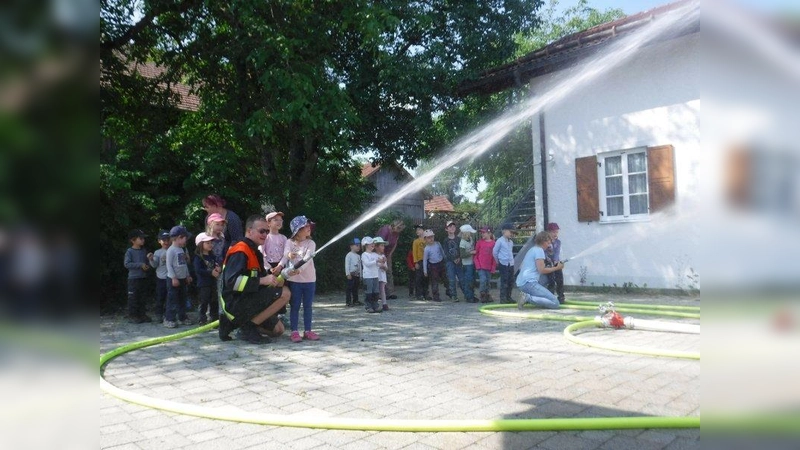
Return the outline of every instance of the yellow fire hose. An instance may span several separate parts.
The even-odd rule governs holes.
[[[100,356],[100,386],[103,391],[113,396],[132,403],[175,413],[226,421],[278,426],[344,430],[375,431],[436,432],[570,431],[582,430],[700,428],[700,417],[678,417],[664,416],[575,418],[525,419],[496,419],[428,420],[371,419],[293,416],[248,412],[224,408],[212,408],[154,398],[121,389],[107,382],[103,377],[105,367],[116,357],[143,348],[192,336],[212,330],[219,324],[215,322],[190,330],[166,336],[148,339],[119,347]],[[488,305],[480,308],[482,313],[497,315],[509,315],[546,320],[585,321],[592,318],[551,314],[513,314],[502,311],[493,311],[506,305]]]

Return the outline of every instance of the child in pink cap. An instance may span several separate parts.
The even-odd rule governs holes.
[[[212,251],[214,243],[217,239],[206,233],[200,233],[195,237],[196,248],[193,260],[193,266],[197,280],[197,286],[199,293],[198,324],[203,325],[209,322],[217,321],[218,317],[219,309],[217,282],[221,273],[221,265],[217,263]]]
[[[206,220],[206,229],[205,234],[214,238],[213,245],[211,251],[216,263],[221,267],[223,264],[225,256],[229,248],[228,240],[226,238],[225,234],[227,226],[227,221],[220,213],[211,213]],[[223,281],[222,277],[217,277],[216,282],[217,288],[217,292],[221,293],[223,289]],[[219,312],[213,317],[218,317]]]
[[[484,227],[479,230],[481,234],[481,239],[476,242],[475,247],[474,264],[479,276],[479,287],[481,302],[486,303],[493,302],[489,292],[489,284],[491,276],[496,270],[496,265],[493,255],[494,242],[491,228]]]

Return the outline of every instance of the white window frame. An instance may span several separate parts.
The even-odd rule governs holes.
[[[649,186],[649,176],[647,163],[648,151],[648,147],[636,147],[634,148],[601,153],[597,154],[598,168],[598,187],[600,214],[599,223],[641,222],[650,220],[649,215],[649,203],[650,199]],[[645,186],[647,197],[647,212],[638,214],[630,214],[629,172],[628,174],[627,154],[642,153],[645,158]],[[622,181],[623,215],[609,216],[607,211],[606,178],[606,158],[621,157],[622,165]]]

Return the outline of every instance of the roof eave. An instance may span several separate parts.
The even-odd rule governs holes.
[[[683,0],[662,6],[621,19],[596,26],[587,30],[567,36],[539,50],[530,53],[513,62],[484,72],[480,78],[462,83],[457,90],[458,95],[468,95],[473,93],[490,94],[514,87],[521,87],[533,78],[570,67],[604,48],[617,37],[627,34],[651,22],[655,17],[688,4],[690,0]],[[699,21],[662,36],[653,42],[662,42],[699,31]]]

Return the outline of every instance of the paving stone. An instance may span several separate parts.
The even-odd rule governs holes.
[[[143,450],[157,450],[162,449],[166,450],[187,447],[194,444],[191,441],[177,433],[174,433],[156,437],[136,442]]]
[[[574,432],[562,432],[540,443],[539,447],[551,450],[587,450],[599,448],[603,442],[601,441],[590,439]]]
[[[625,354],[575,345],[562,338],[564,323],[488,317],[479,313],[475,305],[446,303],[440,305],[397,299],[388,315],[373,316],[341,306],[341,293],[317,295],[314,322],[324,339],[314,343],[291,344],[286,336],[264,347],[219,341],[214,332],[135,351],[115,359],[105,367],[106,380],[121,388],[152,397],[232,411],[317,417],[417,419],[503,419],[549,417],[601,417],[659,415],[700,415],[700,362]],[[542,449],[575,448],[699,448],[699,430],[594,430],[566,432],[482,433],[378,432],[305,429],[218,421],[149,409],[102,394],[100,398],[100,448],[172,449],[261,448],[288,446],[295,448],[411,448]],[[170,333],[157,325],[128,325],[118,317],[101,317],[100,349],[108,351],[120,345]],[[700,340],[656,333],[598,330],[591,339],[656,347],[662,345],[698,350]],[[687,299],[663,297],[642,299],[654,303],[682,303]],[[595,300],[599,297],[583,293],[575,299]]]
[[[117,446],[109,447],[103,447],[109,450],[141,450],[141,447],[140,447],[133,443],[130,443],[121,445]]]
[[[696,450],[701,448],[699,437],[698,439],[693,439],[682,437],[676,437],[670,444],[665,447],[665,450]]]
[[[654,450],[661,449],[665,446],[659,443],[630,436],[617,435],[605,442],[600,448],[604,450],[606,449],[611,450],[647,450],[652,449]]]
[[[102,434],[101,439],[102,446],[109,447],[119,446],[125,444],[133,443],[141,439],[141,435],[135,431],[131,430]]]
[[[507,432],[505,433],[493,433],[479,441],[477,444],[484,447],[492,449],[526,449],[535,448],[541,443],[558,434],[555,432]]]

